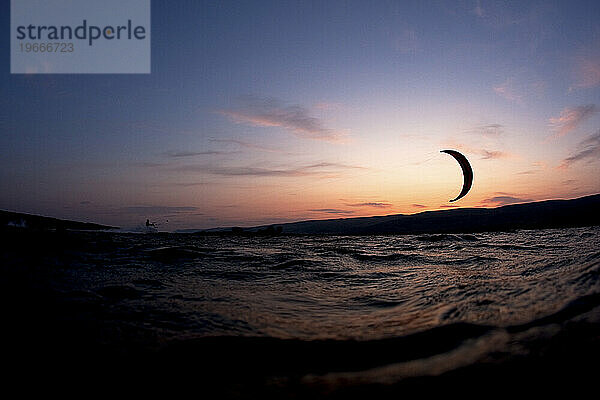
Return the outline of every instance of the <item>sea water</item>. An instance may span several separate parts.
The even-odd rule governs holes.
[[[465,234],[364,236],[244,236],[177,234],[126,234],[99,232],[32,233],[19,231],[4,238],[9,245],[3,252],[2,285],[7,325],[15,327],[15,337],[24,343],[23,352],[29,359],[39,357],[42,346],[52,358],[58,355],[117,355],[123,360],[139,357],[177,362],[230,383],[231,394],[243,394],[245,390],[282,395],[347,393],[357,388],[391,388],[432,379],[505,376],[535,368],[565,376],[574,371],[586,370],[600,352],[600,227]]]

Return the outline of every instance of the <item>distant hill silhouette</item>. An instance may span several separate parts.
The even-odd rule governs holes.
[[[450,210],[430,211],[409,215],[402,214],[383,216],[320,220],[314,220],[271,225],[276,228],[281,226],[282,234],[334,234],[347,235],[392,234],[451,233],[462,233],[492,231],[508,231],[518,229],[532,229],[559,228],[600,225],[600,194],[569,200],[552,200],[510,205],[494,208],[463,208]],[[232,232],[232,228],[221,228],[202,232],[204,233],[235,233],[252,234],[253,232],[264,231],[268,226],[245,228],[241,232],[238,227]]]
[[[6,211],[0,210],[0,229],[21,228],[27,228],[33,230],[99,230],[118,229],[120,228],[91,223],[73,221],[41,216]]]
[[[290,223],[259,226],[247,228],[234,227],[226,228],[217,228],[203,231],[186,229],[184,233],[255,235],[267,236],[284,234],[324,234],[347,235],[446,233],[463,233],[493,231],[507,231],[519,229],[532,229],[559,228],[600,225],[600,193],[571,200],[552,200],[510,205],[494,208],[465,208],[435,211],[428,211],[410,215],[398,214],[394,215],[321,220],[312,220]],[[65,220],[54,218],[0,210],[0,229],[27,228],[34,230],[107,230],[120,228],[92,223]]]

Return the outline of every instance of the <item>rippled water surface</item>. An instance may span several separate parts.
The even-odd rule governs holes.
[[[173,319],[168,327],[172,334],[199,334],[264,335],[285,338],[346,338],[371,339],[402,335],[458,321],[503,326],[521,324],[559,310],[568,301],[597,291],[599,287],[595,275],[600,259],[600,236],[595,228],[467,235],[388,236],[358,237],[228,237],[176,235],[91,235],[87,248],[69,255],[66,273],[77,290],[93,298],[116,301],[125,311],[146,313],[145,324],[165,325],[164,316],[171,315]]]
[[[158,234],[70,233],[57,239],[34,238],[29,241],[45,240],[42,251],[35,255],[23,250],[21,237],[11,238],[16,244],[3,253],[5,291],[22,284],[49,298],[55,325],[64,322],[77,329],[88,326],[89,341],[104,345],[122,344],[124,351],[132,344],[156,349],[174,342],[207,338],[252,338],[258,342],[247,344],[273,350],[275,345],[258,341],[262,338],[287,343],[338,343],[355,346],[426,337],[400,348],[396,359],[365,349],[360,365],[344,364],[307,366],[297,374],[307,383],[365,381],[383,384],[413,376],[437,375],[504,355],[506,359],[533,354],[544,340],[565,336],[568,347],[573,324],[580,326],[578,339],[597,345],[600,298],[600,228],[590,228],[448,235],[382,236],[289,236],[261,237]],[[438,349],[430,343],[443,343]]]

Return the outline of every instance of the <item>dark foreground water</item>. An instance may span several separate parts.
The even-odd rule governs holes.
[[[221,397],[363,397],[430,391],[485,387],[489,394],[523,384],[534,391],[593,387],[600,363],[600,227],[587,228],[450,235],[376,236],[227,237],[168,234],[125,234],[82,232],[29,232],[17,229],[3,233],[1,284],[4,361],[13,372],[4,378],[23,387],[62,390],[81,386],[99,388],[123,385],[139,394],[193,387],[198,398],[209,392]]]

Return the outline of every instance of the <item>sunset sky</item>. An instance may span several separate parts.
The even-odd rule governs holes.
[[[2,1],[0,8],[0,47],[5,60],[0,65],[0,209],[129,227],[151,220],[165,230],[255,225],[315,219],[411,213],[450,207],[491,207],[518,202],[577,197],[600,192],[600,1],[491,2],[486,1],[258,2],[152,1],[152,72],[148,75],[100,75],[10,74],[9,50],[10,2]],[[475,174],[472,192],[456,203],[447,202],[460,192],[463,178],[458,163],[441,149],[458,149],[470,159]]]

